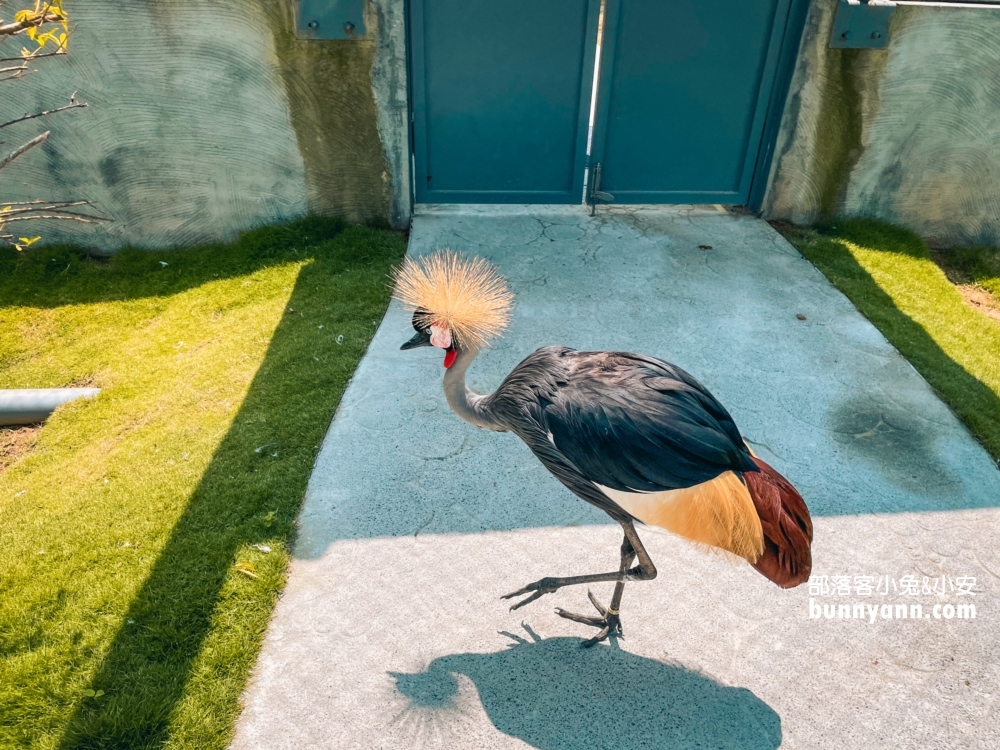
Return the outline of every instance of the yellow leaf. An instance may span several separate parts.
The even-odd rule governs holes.
[[[25,248],[29,246],[41,239],[40,235],[32,238],[20,237],[19,240]]]
[[[252,564],[243,562],[235,564],[235,569],[242,574],[255,579],[259,579],[259,577],[254,571],[253,573],[254,568]]]

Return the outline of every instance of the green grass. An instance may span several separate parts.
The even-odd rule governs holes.
[[[1000,248],[980,247],[948,249],[937,253],[938,259],[947,265],[948,270],[957,271],[963,282],[972,283],[990,292],[1000,302]]]
[[[92,260],[73,248],[43,248],[26,252],[0,251],[0,388],[93,384],[104,389],[98,399],[64,405],[37,434],[33,448],[0,473],[0,746],[43,748],[224,748],[230,737],[239,699],[285,574],[295,518],[317,450],[342,394],[384,311],[389,294],[387,272],[404,252],[404,240],[396,233],[316,219],[250,232],[231,244],[165,252],[124,251],[109,261]]]
[[[870,220],[839,221],[811,231],[778,225],[785,237],[825,274],[887,338],[906,357],[976,435],[994,458],[1000,460],[1000,324],[965,303],[962,296],[932,259],[929,249],[916,235],[903,229]],[[979,268],[983,258],[996,258],[996,251],[980,248],[967,251],[954,251],[955,257],[966,257],[970,269]],[[989,271],[984,269],[980,278],[987,279]]]

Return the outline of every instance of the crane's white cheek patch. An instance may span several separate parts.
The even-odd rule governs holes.
[[[431,325],[431,344],[436,347],[447,349],[451,347],[452,343],[452,337],[449,329],[444,327],[440,327],[436,325]]]

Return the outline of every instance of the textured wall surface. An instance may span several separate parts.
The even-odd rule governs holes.
[[[0,173],[3,198],[91,198],[114,222],[95,228],[57,222],[31,227],[50,241],[72,240],[111,250],[128,242],[157,248],[227,238],[253,225],[314,212],[405,227],[411,213],[404,0],[368,0],[366,12],[367,40],[352,42],[308,42],[294,38],[293,0],[142,0],[123,5],[112,0],[75,0],[70,6],[77,24],[68,59],[41,61],[32,79],[4,86],[0,120],[64,102],[74,90],[92,106],[5,130],[8,145],[51,127],[51,140]],[[805,223],[836,215],[873,216],[911,227],[936,244],[1000,243],[1000,50],[1000,11],[975,9],[901,8],[896,12],[888,51],[830,50],[827,43],[837,0],[815,0],[811,7],[775,153],[763,215]]]
[[[378,111],[378,128],[390,181],[389,223],[396,229],[408,226],[412,211],[409,111],[408,99],[405,6],[404,0],[368,0],[367,28],[376,30],[374,59],[371,70],[372,89]]]
[[[776,148],[769,189],[764,204],[764,216],[808,223],[835,215],[875,217],[907,226],[937,244],[1000,243],[1000,74],[1000,10],[917,7],[897,8],[887,50],[832,50],[827,47],[837,0],[815,0],[810,10]]]
[[[277,59],[285,86],[292,122],[305,166],[307,196],[310,210],[319,214],[341,216],[353,221],[388,219],[390,182],[378,131],[378,116],[371,84],[371,73],[377,30],[369,29],[368,39],[356,41],[303,41],[295,38],[293,0],[268,0],[266,4],[274,31]]]
[[[163,247],[228,238],[250,226],[315,212],[356,220],[386,220],[390,216],[391,182],[378,131],[379,118],[372,88],[372,63],[377,44],[374,39],[357,42],[307,42],[294,39],[293,0],[182,0],[120,3],[113,0],[90,0],[67,4],[76,24],[69,58],[41,61],[31,79],[4,85],[0,119],[63,103],[74,90],[92,106],[6,129],[4,141],[22,141],[45,128],[53,130],[51,140],[1,172],[3,197],[90,198],[115,221],[94,229],[57,221],[32,227],[49,241],[71,240],[110,250],[125,243]]]

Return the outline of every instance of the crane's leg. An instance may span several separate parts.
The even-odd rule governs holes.
[[[561,608],[556,608],[556,614],[564,618],[599,628],[599,633],[594,637],[586,641],[584,645],[589,647],[604,640],[611,634],[623,637],[623,633],[620,615],[620,606],[627,574],[630,566],[635,558],[636,553],[628,537],[625,535],[621,547],[621,561],[618,580],[615,587],[610,606],[606,609],[588,589],[588,598],[599,613],[600,617],[582,615],[566,611]]]
[[[587,643],[592,645],[607,637],[613,627],[619,635],[621,631],[619,608],[625,582],[631,580],[651,580],[656,577],[657,571],[636,532],[632,520],[620,521],[625,532],[621,550],[621,563],[618,571],[608,573],[565,577],[546,577],[502,597],[508,599],[530,593],[528,597],[511,606],[512,611],[564,586],[607,581],[616,581],[616,586],[610,609],[606,609],[590,594],[590,599],[601,614],[602,618],[586,617],[557,610],[560,615],[581,622],[603,628],[598,636]],[[628,568],[637,556],[639,563],[635,568]]]

